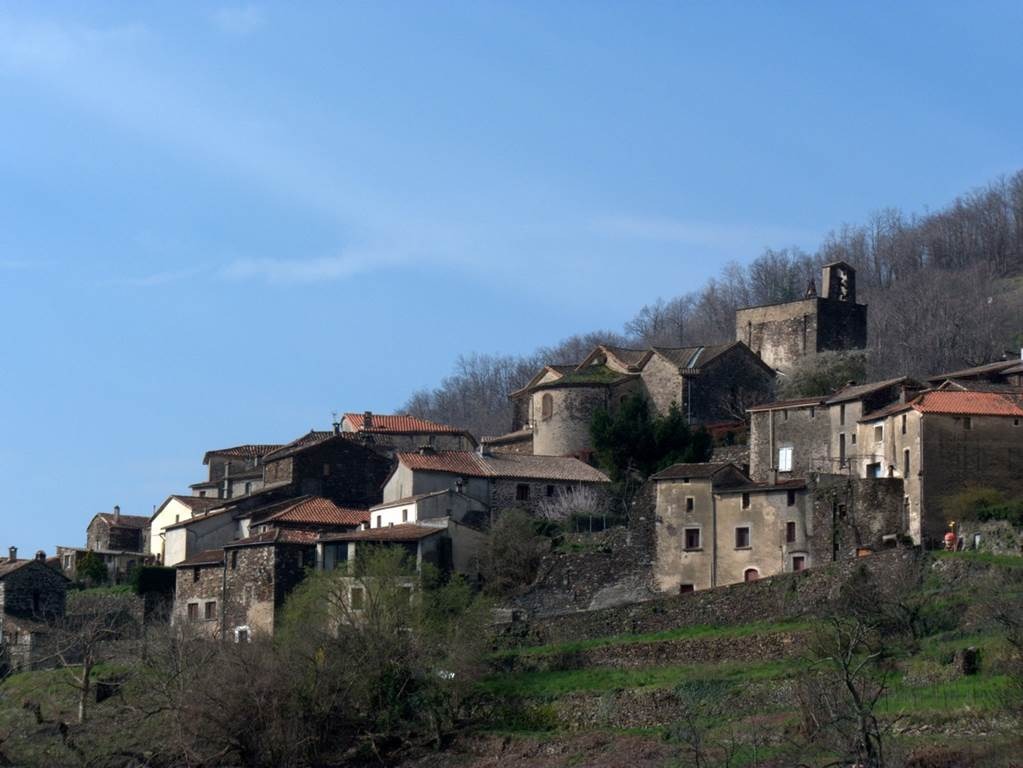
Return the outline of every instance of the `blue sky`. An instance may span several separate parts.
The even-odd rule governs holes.
[[[203,476],[203,451],[243,442],[284,441],[329,424],[331,411],[392,410],[413,390],[439,381],[460,351],[523,352],[573,333],[623,324],[643,303],[696,288],[729,260],[752,260],[765,246],[812,248],[827,231],[889,205],[923,212],[1023,164],[1023,59],[1019,45],[1023,6],[1018,3],[491,3],[113,4],[0,4],[0,284],[0,463],[9,481],[0,510],[0,548],[14,543],[26,551],[82,542],[88,518],[119,503],[125,513],[141,514]]]

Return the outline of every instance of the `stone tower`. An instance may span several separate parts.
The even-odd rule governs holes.
[[[805,298],[795,301],[739,309],[736,313],[736,340],[743,342],[770,366],[784,373],[808,358],[824,351],[842,351],[865,348],[867,339],[867,306],[856,302],[856,286],[855,269],[845,262],[832,262],[822,268],[822,288],[819,295],[809,289]]]

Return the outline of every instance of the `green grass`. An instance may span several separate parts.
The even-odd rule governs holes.
[[[968,708],[980,711],[994,711],[1002,708],[1011,683],[1010,678],[1004,675],[977,675],[922,687],[908,687],[896,681],[878,706],[881,714],[943,712]]]
[[[736,662],[714,665],[648,667],[635,669],[597,668],[522,673],[492,677],[480,684],[483,691],[497,695],[542,698],[550,699],[577,692],[608,692],[625,689],[666,688],[693,681],[746,682],[786,678],[796,673],[799,667],[796,661],[776,661],[751,664]]]
[[[959,552],[935,551],[934,556],[947,559],[960,559],[1004,568],[1017,569],[1023,569],[1023,556],[1007,555],[997,555],[985,552],[965,551]]]
[[[707,625],[684,627],[652,633],[629,635],[621,635],[540,646],[523,647],[495,653],[493,658],[507,658],[519,656],[536,656],[573,653],[601,647],[665,642],[678,640],[739,638],[757,635],[803,631],[810,629],[812,625],[808,622],[793,621],[789,622],[756,622],[738,626],[718,627]]]

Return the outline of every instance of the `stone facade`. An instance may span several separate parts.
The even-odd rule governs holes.
[[[188,627],[197,633],[211,637],[221,637],[221,614],[223,593],[224,571],[221,553],[219,562],[209,562],[186,566],[179,566],[176,570],[176,586],[171,621],[175,626]]]
[[[342,435],[336,435],[325,439],[309,447],[282,454],[268,454],[264,467],[264,481],[266,485],[289,484],[295,487],[296,495],[315,495],[327,497],[336,503],[368,506],[382,501],[380,491],[392,465],[389,460],[352,438]]]
[[[855,270],[843,261],[823,266],[823,292],[819,297],[814,289],[804,299],[771,305],[743,308],[736,312],[736,339],[743,342],[773,368],[786,372],[822,351],[841,351],[865,348],[867,339],[867,307],[856,303],[855,284]]]
[[[770,404],[752,409],[750,414],[751,424],[749,444],[750,454],[750,477],[757,482],[765,482],[772,471],[777,471],[779,479],[807,478],[810,472],[830,463],[831,425],[827,408],[820,399],[809,399]],[[780,459],[787,454],[787,471],[779,471]]]
[[[86,549],[97,551],[108,551],[146,553],[149,551],[149,531],[148,518],[122,515],[116,506],[113,514],[100,514],[93,517],[87,528]]]
[[[31,561],[10,561],[0,564],[0,673],[6,668],[13,671],[33,669],[53,661],[48,659],[47,642],[47,622],[64,615],[68,580],[39,558]]]
[[[910,525],[904,500],[904,484],[901,478],[874,478],[868,479],[834,475],[822,475],[817,477],[812,489],[812,505],[809,548],[812,561],[817,564],[852,558],[864,550],[876,551],[894,546],[909,535]]]
[[[692,424],[710,424],[744,418],[746,407],[772,398],[775,373],[741,342],[713,347],[663,348],[632,350],[600,346],[578,366],[548,366],[526,387],[510,395],[515,404],[515,431],[531,430],[533,454],[586,456],[592,449],[590,428],[594,414],[601,409],[613,413],[629,395],[638,394],[647,399],[654,415],[665,415],[675,403]]]
[[[236,638],[241,632],[247,632],[249,637],[272,636],[281,609],[287,596],[303,580],[307,568],[314,568],[316,560],[315,544],[304,545],[288,543],[229,547],[225,548],[224,585],[224,636],[228,639]]]

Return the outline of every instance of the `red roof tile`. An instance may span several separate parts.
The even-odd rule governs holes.
[[[604,483],[609,481],[608,477],[599,470],[575,458],[510,454],[497,454],[484,456],[472,451],[423,451],[417,452],[397,452],[397,458],[402,464],[415,471],[432,471],[463,475],[468,477],[549,480]]]
[[[367,431],[381,433],[398,433],[409,434],[432,433],[443,433],[460,434],[465,431],[457,427],[451,426],[408,415],[390,415],[372,414],[372,427],[365,428],[365,415],[361,413],[345,413],[344,417],[356,431]]]
[[[204,456],[203,463],[208,464],[211,457],[215,456],[220,457],[249,459],[260,458],[282,447],[280,444],[247,444],[228,448],[211,450],[206,452]]]
[[[322,497],[309,496],[289,501],[285,508],[259,520],[259,524],[270,522],[321,525],[359,525],[369,520],[369,512],[364,509],[341,507],[330,500]]]
[[[280,528],[279,527],[226,544],[224,549],[248,546],[256,546],[281,543],[306,544],[315,544],[322,534],[316,531],[310,531]]]
[[[995,393],[964,391],[931,391],[921,395],[910,403],[914,409],[923,413],[933,413],[955,415],[966,415],[1023,417],[1023,410],[1005,397]]]
[[[416,541],[447,531],[444,527],[423,526],[414,524],[401,524],[390,526],[356,531],[322,537],[320,541],[377,541],[381,542],[392,541]]]

